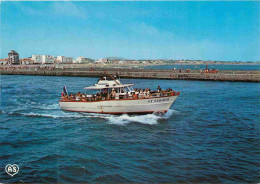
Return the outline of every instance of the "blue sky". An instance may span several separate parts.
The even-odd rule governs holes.
[[[162,1],[156,2],[64,2],[30,2],[1,1],[1,58],[7,57],[7,53],[12,49],[18,51],[21,57],[28,57],[34,54],[43,54],[62,55],[74,57],[81,56],[89,57],[95,59],[104,57],[115,56],[132,59],[191,59],[214,60],[247,61],[260,61],[260,2],[177,2]]]

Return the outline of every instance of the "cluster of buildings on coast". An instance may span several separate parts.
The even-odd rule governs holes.
[[[56,64],[61,63],[65,64],[80,63],[86,63],[95,61],[89,58],[81,57],[81,56],[76,58],[75,61],[72,57],[58,56],[56,57],[52,55],[32,55],[31,57],[25,58],[19,58],[19,53],[13,50],[12,50],[8,53],[8,57],[3,59],[0,59],[0,64],[3,65],[23,65],[42,64]]]
[[[0,65],[35,65],[56,64],[88,64],[86,63],[93,64],[101,65],[106,64],[118,64],[122,65],[143,64],[154,64],[158,65],[171,64],[193,64],[197,65],[204,64],[241,64],[246,63],[244,62],[232,62],[214,61],[192,60],[133,60],[118,58],[103,58],[96,60],[91,59],[80,56],[74,59],[73,57],[59,56],[56,57],[52,55],[32,55],[31,57],[25,58],[19,58],[19,56],[18,52],[12,50],[8,53],[8,57],[3,59],[0,59]],[[248,64],[254,62],[246,62]]]
[[[126,60],[103,58],[96,60],[91,59],[80,56],[75,59],[73,57],[59,56],[56,57],[52,55],[32,55],[31,57],[25,58],[19,58],[19,55],[17,51],[11,50],[8,54],[8,58],[0,59],[0,65],[26,65],[47,64],[82,64],[86,63],[99,64],[146,64],[151,63],[158,64],[162,64],[165,62],[161,60]]]

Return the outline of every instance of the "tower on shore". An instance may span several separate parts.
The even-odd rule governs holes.
[[[19,65],[20,63],[19,59],[19,55],[16,51],[12,50],[8,53],[8,64],[11,65]]]

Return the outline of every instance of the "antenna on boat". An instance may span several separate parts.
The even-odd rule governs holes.
[[[114,77],[112,77],[114,76],[108,73],[109,76],[115,81],[117,85],[120,85],[120,83],[118,83]]]
[[[117,82],[115,78],[114,78],[112,74],[109,74],[105,69],[104,74],[109,76],[115,81],[117,85],[119,85],[121,84]]]

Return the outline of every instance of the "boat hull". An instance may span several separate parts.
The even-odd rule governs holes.
[[[59,104],[61,109],[66,111],[81,112],[95,113],[112,114],[147,114],[157,112],[167,112],[177,97],[178,96],[167,96],[163,97],[160,97],[144,99],[136,99],[116,100],[94,101],[93,102],[73,101],[74,102],[68,101],[60,101]]]

